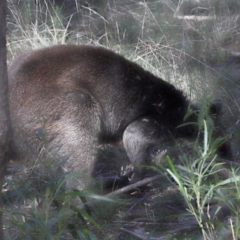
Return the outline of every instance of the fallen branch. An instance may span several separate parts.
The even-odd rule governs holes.
[[[109,197],[109,198],[118,196],[122,194],[135,189],[136,188],[140,187],[149,183],[152,182],[156,181],[164,177],[163,175],[157,175],[153,177],[146,178],[133,184],[127,186],[117,190],[106,195],[105,196],[105,197]]]

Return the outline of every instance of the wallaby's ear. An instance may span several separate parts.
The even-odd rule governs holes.
[[[212,115],[219,116],[220,113],[222,109],[222,100],[220,99],[215,99],[210,106],[209,110],[209,114]]]

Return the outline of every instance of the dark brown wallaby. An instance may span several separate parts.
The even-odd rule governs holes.
[[[9,70],[10,109],[12,120],[15,142],[13,158],[18,159],[33,159],[33,152],[38,156],[42,149],[46,148],[52,156],[58,160],[62,168],[68,171],[75,171],[91,175],[94,166],[99,145],[105,144],[116,144],[122,140],[131,162],[136,165],[143,164],[149,148],[169,137],[178,137],[189,138],[196,137],[198,130],[197,124],[186,124],[182,127],[177,127],[184,123],[183,119],[190,106],[194,112],[187,118],[186,122],[197,123],[197,108],[189,103],[183,93],[172,85],[153,75],[136,64],[113,52],[101,47],[83,46],[67,46],[61,45],[28,52],[15,59]],[[210,108],[210,114],[217,115],[220,110],[218,104],[214,103]],[[76,185],[80,189],[86,185],[87,180],[82,177]],[[136,177],[143,178],[142,170],[136,168]],[[230,155],[230,151],[227,147],[223,154]]]

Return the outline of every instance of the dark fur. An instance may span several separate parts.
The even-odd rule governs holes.
[[[10,110],[12,118],[16,152],[12,158],[19,159],[32,158],[32,152],[38,153],[45,147],[55,157],[64,162],[63,166],[68,171],[76,171],[90,174],[95,164],[98,147],[102,144],[115,144],[123,139],[124,145],[130,159],[135,164],[142,164],[145,160],[145,148],[160,142],[170,136],[191,138],[197,134],[197,127],[193,125],[177,128],[182,123],[189,104],[183,93],[170,84],[146,71],[136,64],[127,60],[121,56],[103,48],[87,46],[55,46],[25,53],[14,61],[9,70]],[[197,117],[194,113],[187,120],[191,122],[197,122]],[[79,188],[86,185],[86,181],[82,180],[77,184]],[[140,171],[138,176],[143,177]]]

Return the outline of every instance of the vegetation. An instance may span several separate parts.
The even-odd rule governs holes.
[[[83,44],[100,45],[113,49],[152,72],[180,88],[194,101],[204,104],[214,98],[221,98],[224,103],[224,114],[221,120],[231,141],[235,160],[239,158],[238,144],[240,139],[239,109],[240,103],[239,73],[240,56],[238,52],[240,47],[240,20],[239,16],[240,4],[238,0],[154,0],[88,1],[74,0],[70,1],[24,0],[8,0],[8,16],[7,20],[8,32],[8,64],[21,51],[57,44]],[[216,147],[223,139],[212,142],[210,126],[204,123],[204,143],[202,148],[198,140],[194,143],[176,142],[176,146],[166,143],[154,157],[157,161],[154,169],[167,176],[152,185],[151,191],[121,196],[125,201],[118,201],[89,193],[92,191],[64,193],[61,190],[67,178],[75,175],[61,176],[52,178],[51,170],[53,165],[48,166],[49,172],[43,172],[37,161],[20,167],[18,171],[14,165],[14,175],[7,175],[4,198],[4,229],[6,239],[157,239],[238,239],[240,226],[239,207],[240,192],[239,177],[239,165],[237,161],[227,164],[215,156]],[[72,203],[71,198],[76,199],[77,204]],[[92,209],[87,207],[92,204]],[[172,181],[168,180],[171,175]]]

